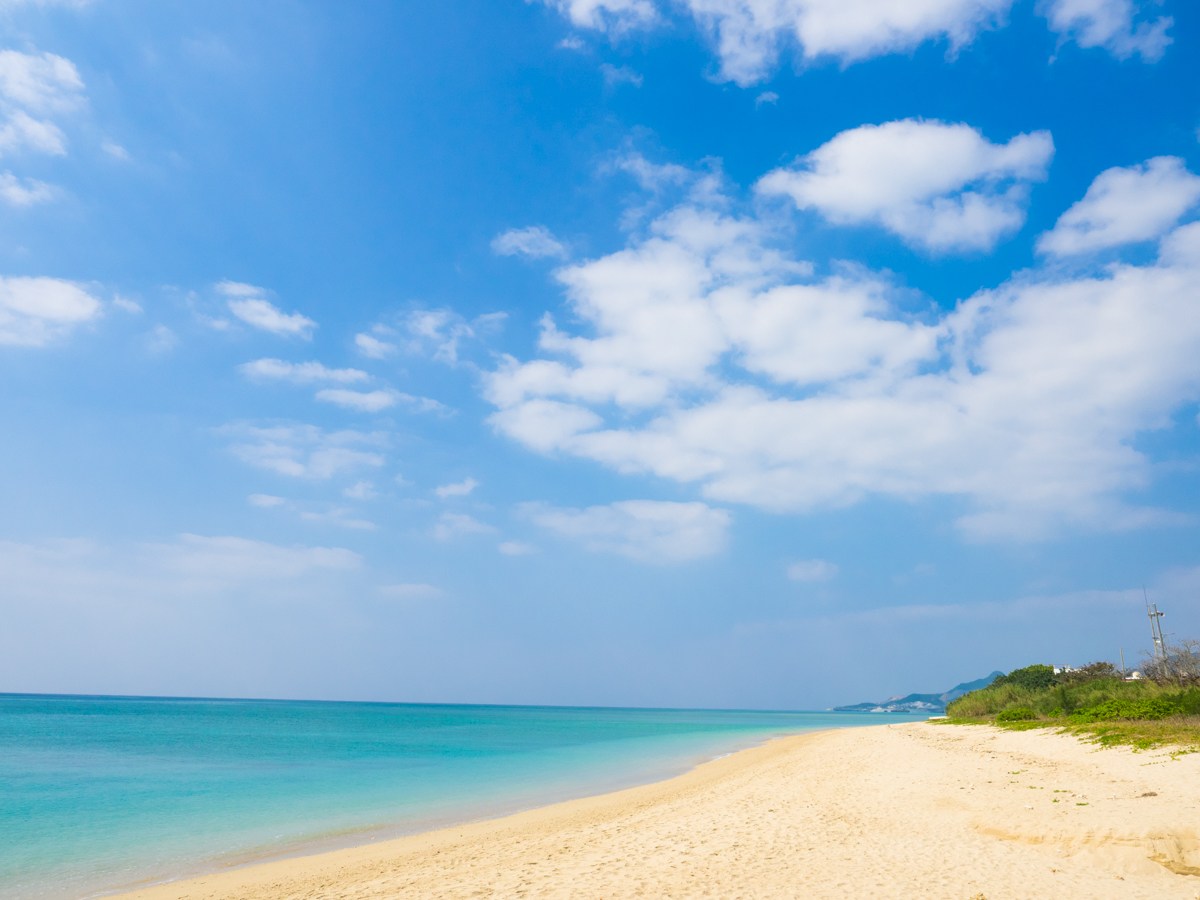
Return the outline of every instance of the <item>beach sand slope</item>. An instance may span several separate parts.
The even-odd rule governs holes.
[[[1200,898],[1200,756],[1100,748],[1048,731],[1010,732],[992,728],[910,723],[839,730],[786,738],[714,761],[670,781],[392,841],[296,859],[280,860],[127,894],[142,900],[218,898],[474,898],[478,897],[667,898],[1041,898]]]

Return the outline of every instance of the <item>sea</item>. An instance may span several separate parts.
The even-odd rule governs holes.
[[[85,898],[270,859],[375,841],[660,780],[778,735],[895,721],[903,716],[854,713],[592,708],[0,694],[0,898]]]

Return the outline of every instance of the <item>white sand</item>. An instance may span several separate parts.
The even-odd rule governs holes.
[[[671,781],[384,843],[264,864],[153,888],[126,896],[142,898],[445,898],[490,897],[949,898],[1200,898],[1200,753],[1172,758],[1168,752],[1100,749],[1059,734],[913,723],[841,730],[788,738],[717,760]]]

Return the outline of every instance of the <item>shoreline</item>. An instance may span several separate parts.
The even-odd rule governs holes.
[[[313,855],[295,856],[112,895],[131,900],[322,897],[610,896],[793,896],[832,897],[880,895],[972,898],[1056,895],[1099,897],[1196,897],[1200,892],[1200,818],[1192,808],[1200,790],[1200,754],[1172,758],[1168,751],[1100,750],[1067,735],[919,722],[822,731],[783,737],[706,762],[667,780],[450,827]]]

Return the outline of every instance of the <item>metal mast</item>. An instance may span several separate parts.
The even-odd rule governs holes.
[[[1151,623],[1155,659],[1165,664],[1167,660],[1167,655],[1161,622],[1164,613],[1158,609],[1156,604],[1147,603],[1147,613]]]

